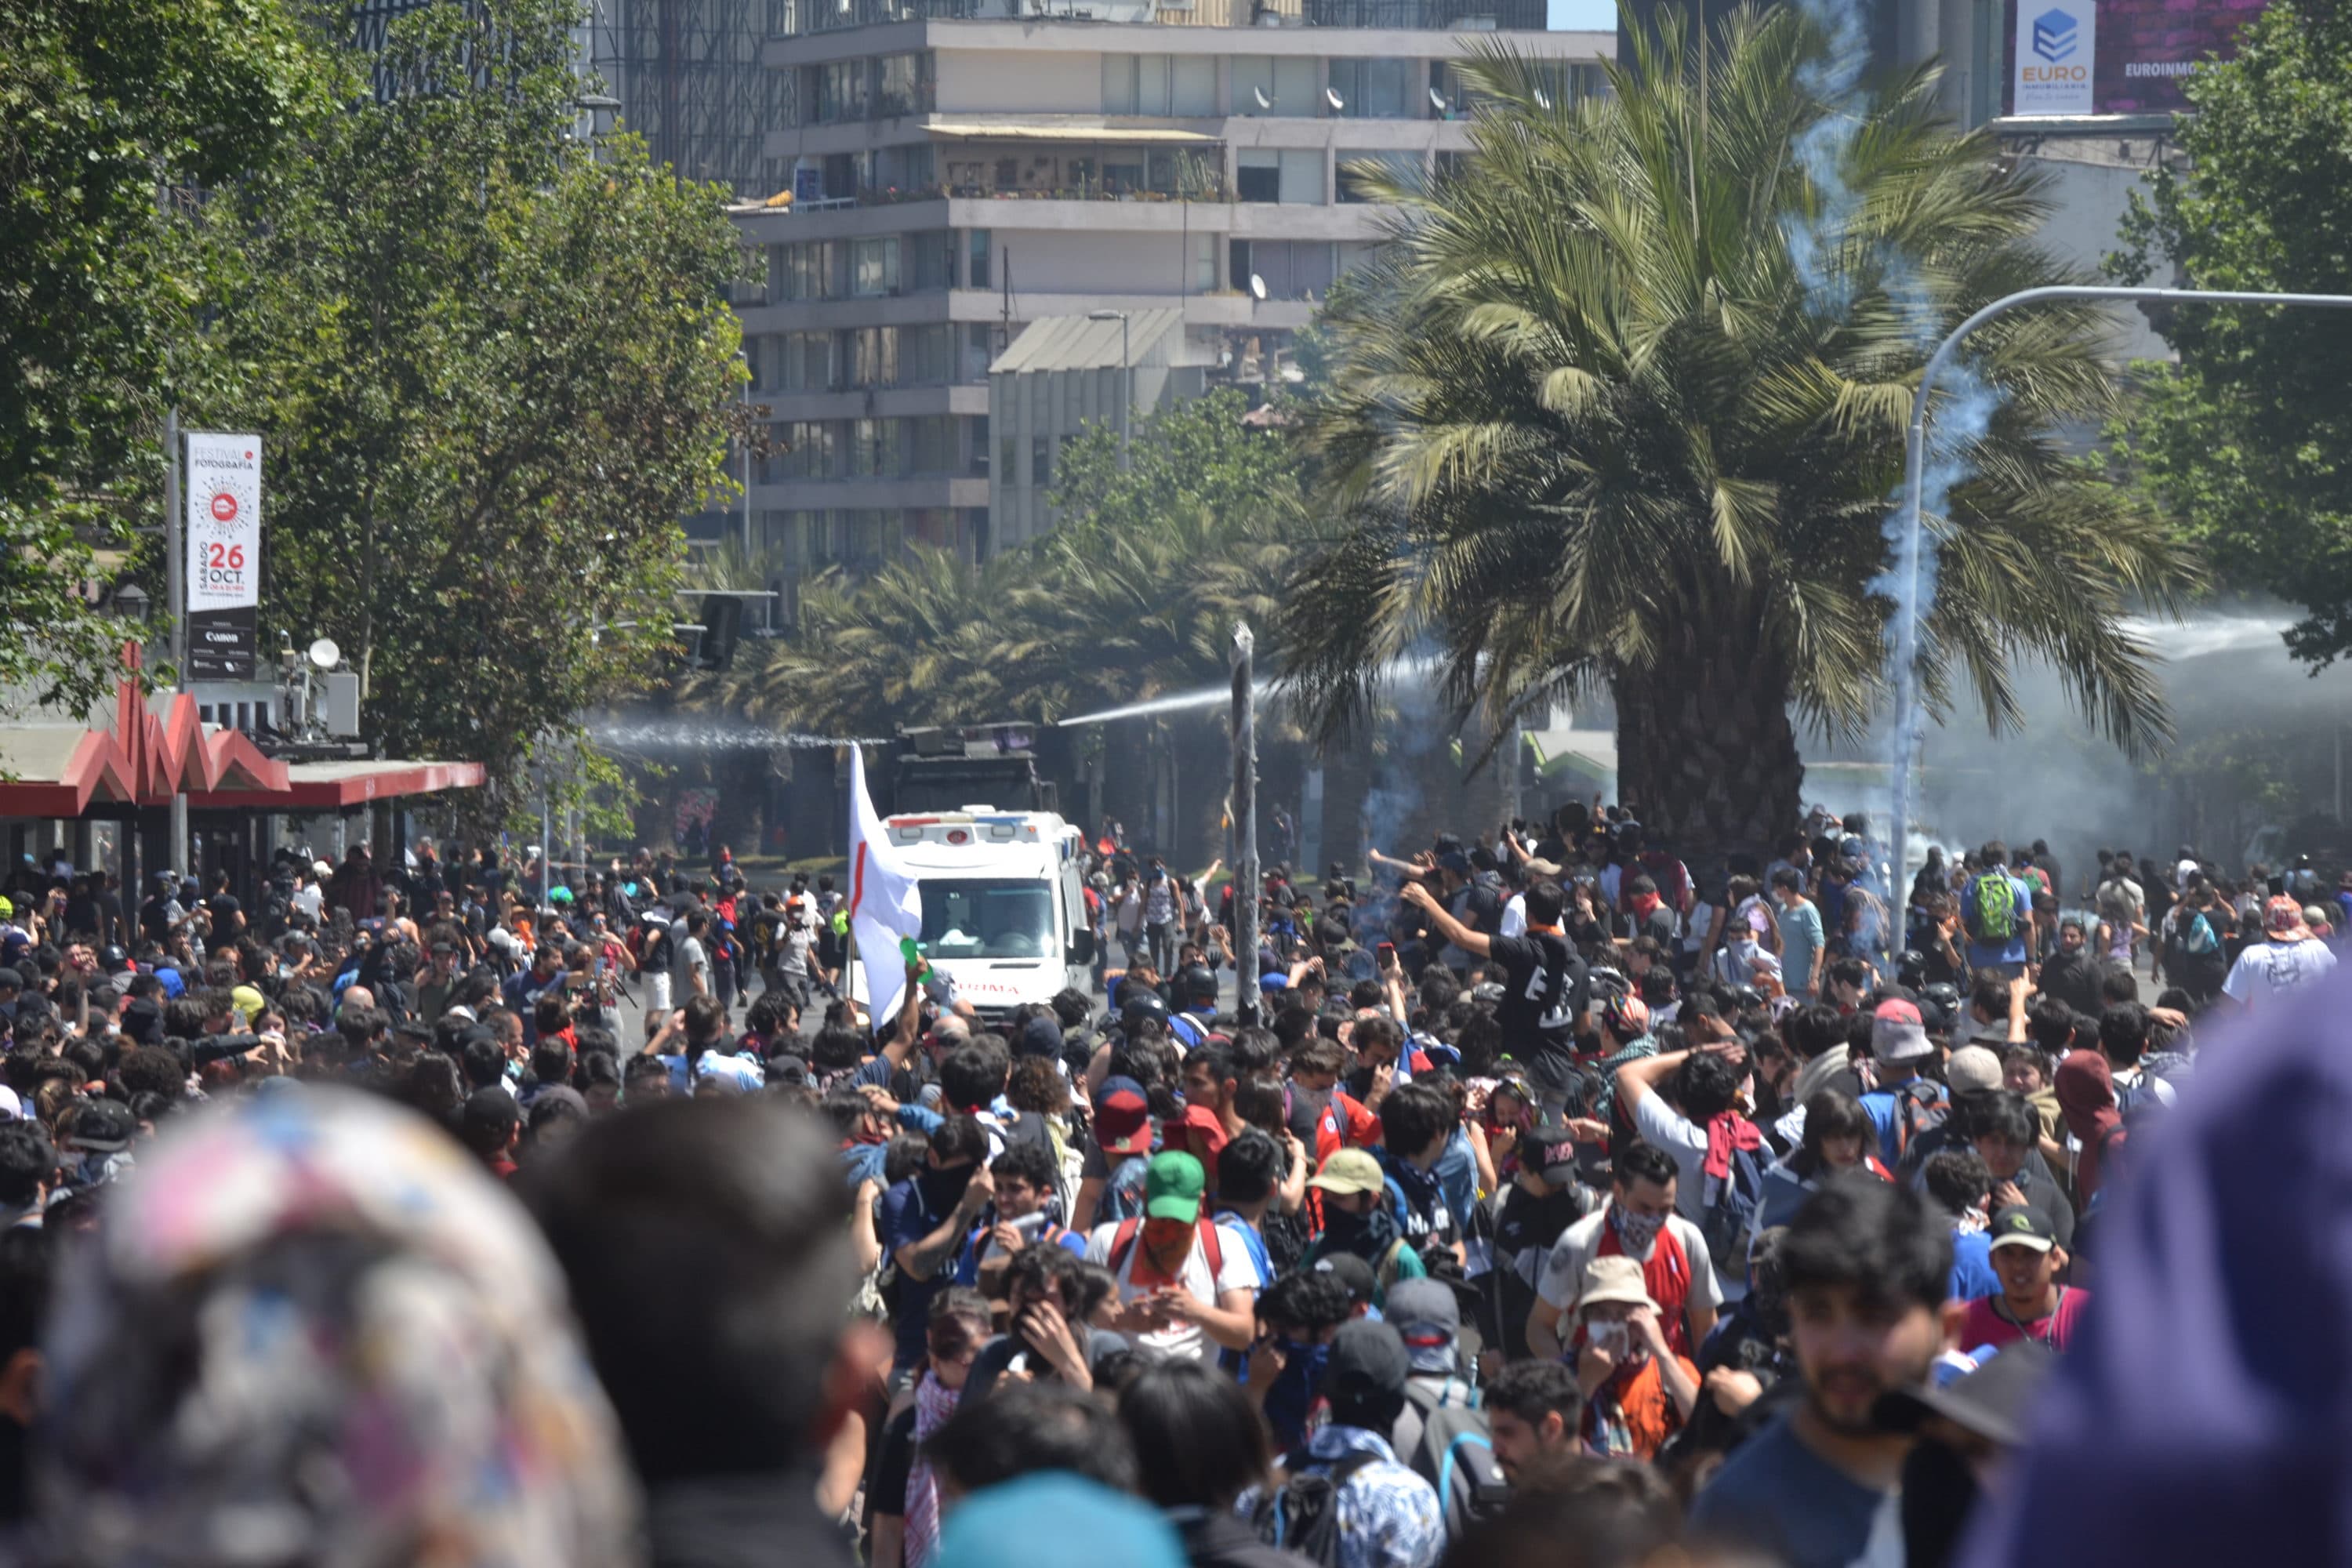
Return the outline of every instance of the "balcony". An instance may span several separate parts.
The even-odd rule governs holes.
[[[1014,20],[1044,18],[1140,23],[1153,21],[1154,0],[791,0],[780,34],[784,37],[804,36],[866,26],[923,20]]]
[[[1302,0],[1305,23],[1312,26],[1455,31],[1506,30],[1544,31],[1549,22],[1545,0]]]

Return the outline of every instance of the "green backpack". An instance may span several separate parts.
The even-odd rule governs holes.
[[[1979,878],[1971,891],[1968,920],[1971,935],[1983,942],[2007,941],[2019,933],[2019,910],[2015,886],[2004,873],[1990,870]]]

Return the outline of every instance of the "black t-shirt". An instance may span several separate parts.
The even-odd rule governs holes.
[[[915,1447],[913,1434],[917,1411],[911,1406],[886,1424],[865,1495],[868,1526],[876,1514],[903,1518]]]
[[[1503,1350],[1510,1358],[1524,1358],[1530,1353],[1526,1342],[1526,1323],[1538,1294],[1529,1274],[1540,1277],[1543,1255],[1565,1230],[1585,1215],[1587,1194],[1570,1186],[1539,1198],[1514,1182],[1506,1194],[1496,1224],[1494,1245],[1496,1259],[1498,1328]],[[1519,1266],[1524,1254],[1537,1252],[1530,1268]]]
[[[1589,977],[1585,964],[1559,932],[1531,930],[1523,936],[1491,938],[1489,957],[1505,969],[1503,997],[1496,1010],[1503,1047],[1552,1088],[1564,1084],[1571,1068],[1575,1029],[1589,1002]]]

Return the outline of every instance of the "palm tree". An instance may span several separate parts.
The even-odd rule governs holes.
[[[1465,164],[1423,185],[1381,184],[1404,215],[1381,262],[1328,311],[1333,365],[1306,431],[1350,521],[1307,570],[1283,624],[1289,674],[1327,731],[1362,721],[1394,658],[1434,650],[1459,707],[1483,706],[1494,725],[1538,696],[1614,692],[1622,794],[1692,850],[1761,844],[1800,816],[1799,723],[1850,738],[1864,730],[1885,689],[1887,602],[1872,586],[1889,563],[1882,528],[1900,477],[1902,433],[1926,348],[1976,306],[2023,286],[2081,280],[2032,241],[2050,205],[2036,177],[2000,166],[1988,136],[1958,134],[1935,112],[1931,70],[1900,79],[1867,105],[1822,103],[1805,85],[1816,40],[1793,7],[1732,16],[1701,64],[1671,19],[1604,96],[1570,104],[1524,60],[1489,48],[1464,68],[1485,104]],[[1938,711],[1964,679],[1995,727],[2015,721],[2012,662],[2041,658],[2063,671],[2098,729],[2127,745],[2161,738],[2168,724],[2145,648],[2121,629],[2126,607],[2173,608],[2195,569],[2158,522],[2091,478],[2059,433],[2095,427],[2115,403],[2099,314],[2084,307],[2016,314],[1975,336],[1972,368],[2000,399],[1931,529],[1941,547],[1941,596],[1922,626],[1920,678]],[[1848,115],[1852,137],[1817,179],[1807,161]]]

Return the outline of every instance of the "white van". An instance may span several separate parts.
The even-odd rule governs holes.
[[[1092,938],[1082,888],[1082,840],[1077,829],[1050,812],[998,812],[988,805],[968,805],[960,811],[890,816],[883,825],[903,864],[919,876],[922,900],[921,947],[935,971],[952,979],[959,998],[971,1004],[984,1022],[1002,1023],[1023,1004],[1048,1002],[1066,986],[1087,993],[1092,984]]]

